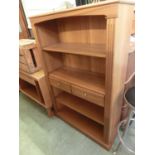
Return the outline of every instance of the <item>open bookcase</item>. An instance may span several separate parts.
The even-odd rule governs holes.
[[[75,9],[71,9],[64,11],[31,17],[30,19],[40,53],[43,60],[43,66],[45,73],[48,78],[49,85],[51,86],[51,95],[54,99],[54,108],[55,114],[100,144],[107,149],[110,149],[116,135],[116,128],[120,118],[124,83],[127,67],[127,62],[129,50],[129,39],[131,27],[131,22],[134,6],[133,2],[113,0],[115,1],[106,1],[99,4],[79,7]]]

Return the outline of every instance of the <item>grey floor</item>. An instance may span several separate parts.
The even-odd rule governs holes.
[[[48,118],[45,110],[33,101],[24,95],[20,93],[19,100],[19,108],[20,106],[19,113],[19,118],[20,126],[19,124],[20,132],[20,155],[112,155],[112,150],[108,152],[103,148],[87,137],[80,132],[73,128],[69,125],[60,119],[56,117]],[[130,140],[130,143],[134,144],[134,129],[131,129],[131,132],[129,132],[127,139]],[[119,151],[118,150],[118,155],[131,155],[126,150],[121,147]],[[115,143],[112,149],[114,148],[117,143],[117,138],[115,142]]]

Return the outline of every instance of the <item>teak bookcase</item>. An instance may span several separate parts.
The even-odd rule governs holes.
[[[132,27],[132,21],[134,10],[134,3],[126,0],[109,0],[98,4],[79,7],[63,11],[36,16],[30,18],[33,30],[43,62],[43,67],[51,89],[51,95],[53,98],[53,105],[55,112],[55,114],[100,144],[107,149],[110,149],[116,136],[116,128],[120,119],[122,102],[122,96],[124,88],[124,82],[126,77],[128,58],[128,54],[132,52],[129,48],[129,40]]]

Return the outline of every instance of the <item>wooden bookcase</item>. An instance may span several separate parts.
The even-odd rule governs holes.
[[[51,87],[51,95],[54,99],[54,106],[55,114],[100,144],[107,149],[110,149],[115,138],[117,125],[120,119],[121,111],[124,82],[126,77],[128,54],[132,52],[130,49],[129,44],[130,33],[132,28],[132,19],[134,11],[134,3],[127,0],[110,0],[102,2],[102,3],[78,7],[74,9],[69,9],[64,11],[35,16],[30,18],[34,35],[36,39],[40,54],[43,60],[43,68],[48,79],[48,82]]]

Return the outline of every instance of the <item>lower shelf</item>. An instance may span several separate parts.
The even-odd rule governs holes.
[[[56,97],[57,104],[58,103],[60,103],[73,110],[89,118],[90,119],[91,119],[102,125],[104,125],[104,109],[101,107],[87,101],[75,96],[65,92],[61,93]]]
[[[22,84],[23,83],[20,89],[21,92],[30,98],[35,101],[42,106],[46,108],[44,102],[43,104],[38,94],[35,86],[30,84],[29,83],[22,80]]]
[[[102,145],[107,148],[109,147],[105,145],[103,140],[103,136],[104,130],[103,126],[83,116],[70,109],[66,107],[62,107],[57,113],[57,115],[65,121],[69,123],[71,125],[79,130],[94,140],[101,145]]]

